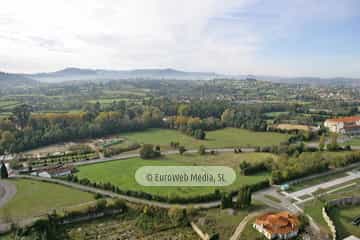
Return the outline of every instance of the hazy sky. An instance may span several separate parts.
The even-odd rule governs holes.
[[[148,68],[173,68],[196,71],[212,71],[221,73],[264,74],[294,76],[337,76],[360,77],[360,1],[356,0],[178,0],[31,0],[1,0],[0,13],[0,71],[21,72],[53,71],[70,66],[75,67],[115,69]]]

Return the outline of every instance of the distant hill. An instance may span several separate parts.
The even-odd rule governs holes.
[[[335,78],[302,77],[288,77],[259,75],[231,75],[219,74],[212,72],[187,72],[169,68],[161,69],[145,69],[123,70],[83,69],[85,68],[65,68],[65,69],[53,72],[30,74],[20,74],[0,73],[0,81],[6,80],[8,84],[12,80],[18,84],[35,83],[30,81],[36,80],[40,82],[59,83],[69,81],[79,81],[83,80],[92,81],[101,81],[116,80],[131,79],[180,80],[201,80],[222,79],[255,80],[269,81],[276,83],[299,84],[317,85],[346,86],[360,86],[360,79],[339,77]]]
[[[215,73],[207,72],[189,72],[181,71],[173,69],[140,69],[119,71],[115,70],[91,69],[71,68],[67,68],[62,70],[54,72],[46,73],[29,74],[24,76],[31,78],[41,81],[52,82],[72,81],[81,80],[105,80],[128,79],[166,79],[189,80],[206,80],[215,78],[221,76],[221,75]]]
[[[23,76],[25,75],[19,74],[14,74],[10,73],[0,72],[0,87],[3,88],[12,87],[31,86],[38,83],[36,80]]]
[[[360,79],[354,78],[348,78],[342,77],[330,78],[308,77],[291,77],[269,76],[257,76],[255,77],[258,81],[259,80],[269,81],[277,83],[298,84],[304,84],[322,86],[320,85],[343,86],[360,86]]]

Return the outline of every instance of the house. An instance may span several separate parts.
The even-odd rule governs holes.
[[[253,225],[254,228],[261,233],[268,239],[290,239],[297,236],[299,231],[300,222],[297,216],[291,214],[291,213],[284,211],[285,212],[273,213],[268,213],[258,217],[255,221]]]
[[[33,175],[46,178],[60,177],[69,175],[73,172],[74,168],[72,167],[65,167],[61,166],[61,167],[52,168],[44,169],[38,171],[31,174]]]
[[[328,128],[330,132],[345,134],[352,135],[356,135],[360,134],[360,116],[353,116],[351,117],[346,117],[340,118],[328,119],[324,122],[324,126]]]

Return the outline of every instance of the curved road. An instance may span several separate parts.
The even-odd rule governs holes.
[[[110,157],[101,157],[97,159],[91,160],[86,160],[73,163],[72,165],[76,166],[92,164],[105,162],[112,161],[128,159],[129,158],[140,157],[140,154],[136,153],[134,153],[128,154],[125,153],[117,155]],[[208,149],[205,151],[209,152],[211,151],[222,152],[233,152],[235,148],[216,148],[212,149]],[[168,150],[170,151],[164,151],[160,153],[163,155],[168,155],[179,154],[179,150]],[[246,153],[247,152],[255,152],[255,148],[241,148],[242,152]],[[187,150],[186,153],[196,153],[199,151],[195,149],[190,149],[192,150]]]
[[[0,208],[2,207],[10,200],[15,196],[16,192],[16,188],[15,184],[8,181],[2,180],[0,180]]]
[[[97,194],[97,193],[106,196],[114,198],[118,198],[137,204],[141,204],[159,207],[164,208],[169,208],[173,207],[186,208],[190,206],[195,208],[199,208],[204,209],[216,207],[222,203],[220,201],[216,201],[203,203],[185,204],[176,204],[160,202],[152,200],[148,200],[115,193],[113,192],[79,184],[58,179],[38,177],[26,175],[15,175],[10,178],[20,178],[41,181],[48,182],[58,184],[76,189]]]

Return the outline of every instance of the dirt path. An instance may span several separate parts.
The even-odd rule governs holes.
[[[249,220],[250,220],[262,214],[266,214],[264,213],[271,211],[271,209],[265,209],[263,210],[254,212],[246,216],[239,224],[234,233],[231,237],[230,240],[236,240],[240,239],[241,234],[245,228]]]
[[[0,180],[0,208],[2,207],[10,200],[15,196],[16,192],[16,188],[15,184],[5,180]]]

